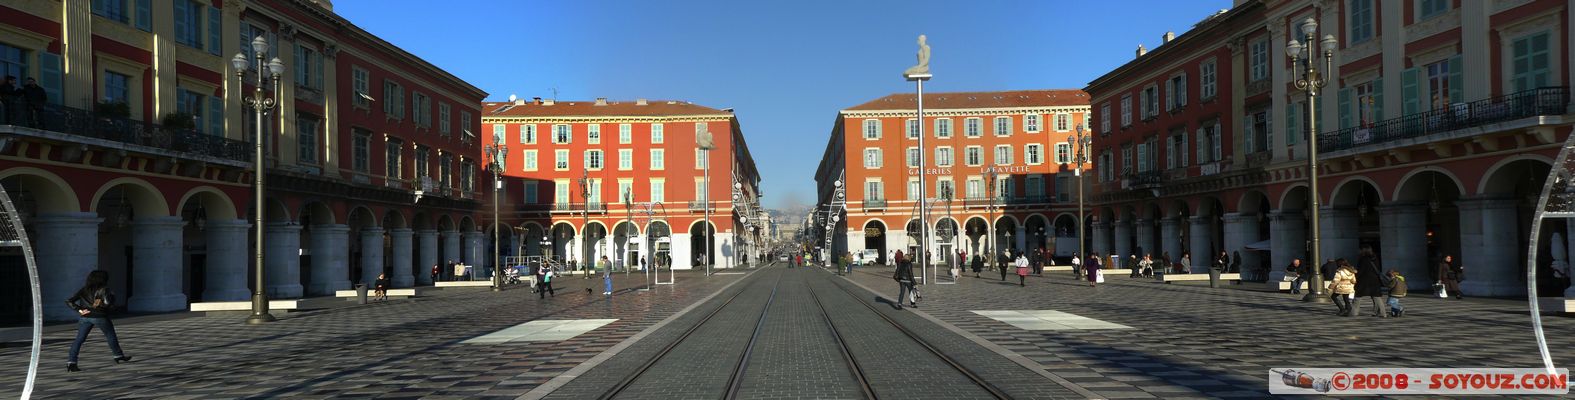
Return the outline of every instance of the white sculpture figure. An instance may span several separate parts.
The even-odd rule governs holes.
[[[1567,246],[1561,233],[1555,232],[1552,236],[1552,260],[1551,269],[1564,276],[1571,276],[1570,274],[1575,271],[1569,263],[1567,259],[1568,257]],[[1564,290],[1564,297],[1568,298],[1575,297],[1575,284]]]
[[[929,69],[930,49],[926,42],[926,36],[921,34],[918,38],[919,50],[917,54],[917,65],[909,68],[904,72],[904,76],[921,75],[925,75],[929,74]]]

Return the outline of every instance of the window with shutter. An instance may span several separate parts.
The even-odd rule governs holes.
[[[1525,91],[1540,88],[1548,85],[1550,72],[1549,32],[1541,32],[1516,39],[1512,42],[1512,81],[1515,91]]]
[[[63,75],[61,66],[62,60],[61,56],[56,54],[40,51],[37,56],[39,64],[39,84],[46,91],[47,102],[53,104],[62,104],[62,99]]]
[[[1420,68],[1411,68],[1402,71],[1401,75],[1402,79],[1402,115],[1406,116],[1418,113],[1421,106],[1421,97],[1419,83],[1419,76]],[[1343,109],[1347,106],[1342,102],[1339,107]]]
[[[145,31],[151,31],[151,24],[152,20],[151,15],[151,4],[153,0],[135,0],[135,24],[138,29]]]

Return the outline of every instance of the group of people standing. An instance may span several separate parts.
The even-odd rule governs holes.
[[[22,125],[37,128],[42,128],[40,114],[48,102],[47,92],[43,87],[39,86],[34,78],[27,78],[25,84],[19,86],[15,76],[5,76],[3,81],[0,81],[0,124],[13,125]]]

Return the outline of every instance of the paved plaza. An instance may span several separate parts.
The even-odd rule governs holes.
[[[1534,367],[1540,365],[1521,301],[1486,299],[1442,300],[1413,295],[1405,318],[1334,317],[1332,306],[1302,303],[1290,294],[1257,291],[1241,286],[1212,289],[1203,284],[1164,284],[1117,275],[1095,289],[1063,272],[1028,278],[1026,288],[994,278],[963,278],[955,284],[924,285],[921,307],[897,310],[886,300],[896,295],[889,268],[863,268],[844,278],[818,268],[770,267],[722,274],[678,273],[678,284],[644,291],[641,275],[619,276],[613,297],[600,296],[599,279],[560,278],[558,297],[540,300],[525,287],[494,293],[484,288],[438,290],[417,298],[288,313],[277,323],[260,326],[241,325],[239,316],[170,318],[124,323],[117,328],[133,363],[113,365],[98,333],[85,345],[81,373],[66,373],[62,364],[72,333],[58,330],[46,334],[45,358],[36,395],[42,398],[720,398],[732,393],[739,398],[1270,398],[1264,377],[1270,367]],[[1575,320],[1557,316],[1546,319],[1551,347],[1559,364],[1573,361]],[[14,342],[0,349],[0,371],[10,378],[0,388],[8,396],[19,392],[28,348]]]

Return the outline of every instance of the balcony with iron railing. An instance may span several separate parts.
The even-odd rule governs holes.
[[[863,207],[866,209],[885,209],[887,206],[887,199],[867,199],[863,201]]]
[[[690,211],[698,212],[706,210],[709,202],[703,201],[688,201],[688,207]]]
[[[1533,117],[1561,115],[1567,113],[1570,100],[1569,87],[1544,87],[1466,103],[1459,103],[1447,108],[1418,113],[1376,122],[1368,125],[1325,132],[1319,135],[1319,151],[1321,156],[1339,156],[1338,152],[1362,149],[1380,145],[1403,145],[1404,141],[1429,142],[1451,136],[1441,134],[1492,124],[1509,122]]]
[[[1164,173],[1156,170],[1152,171],[1140,172],[1124,176],[1121,181],[1121,189],[1126,190],[1146,189],[1157,188],[1163,183]]]
[[[189,128],[173,128],[150,122],[138,121],[111,113],[97,112],[56,105],[48,105],[39,110],[36,122],[17,125],[9,132],[16,135],[31,136],[46,139],[100,146],[122,148],[132,151],[186,158],[209,158],[241,164],[250,164],[255,147],[251,143],[203,133]],[[20,117],[23,113],[14,113]]]

